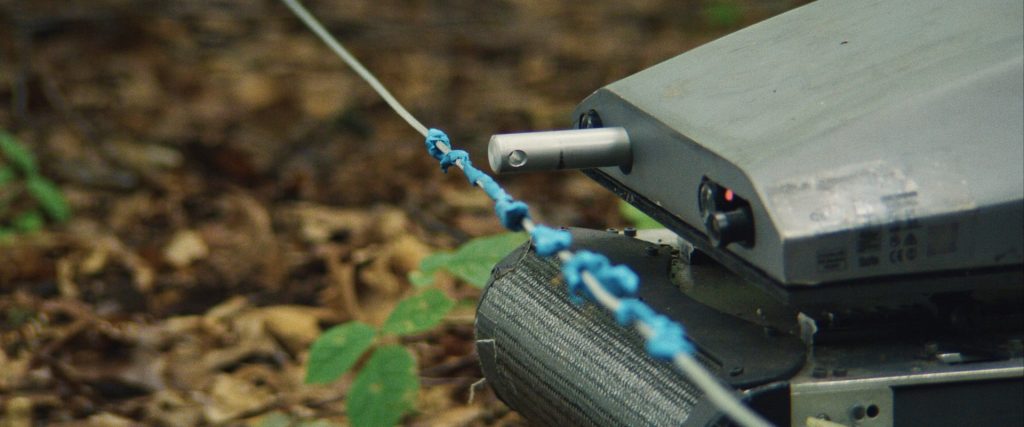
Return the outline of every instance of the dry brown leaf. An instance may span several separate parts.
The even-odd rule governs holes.
[[[204,317],[211,320],[218,321],[223,321],[231,319],[235,317],[248,307],[249,303],[247,298],[239,295],[230,298],[224,301],[208,310]]]
[[[256,310],[251,314],[262,319],[268,332],[273,335],[283,343],[292,354],[297,354],[305,350],[321,333],[319,325],[320,320],[326,317],[324,310],[306,306],[273,306]]]
[[[331,72],[313,74],[299,81],[300,89],[298,95],[300,97],[302,110],[308,115],[315,118],[322,119],[337,115],[352,105],[355,100],[351,95],[355,84],[361,83],[348,78],[343,73]]]
[[[340,311],[339,316],[345,318],[363,319],[363,314],[361,310],[356,292],[355,266],[350,263],[343,263],[339,260],[340,256],[340,251],[332,245],[327,245],[319,250],[327,269],[328,277],[328,284],[319,295],[320,302],[331,310]]]
[[[145,406],[145,418],[148,423],[170,426],[187,426],[199,424],[203,416],[201,406],[180,392],[173,390],[161,390],[151,395]]]
[[[163,255],[165,260],[172,265],[178,268],[183,268],[195,261],[206,257],[209,253],[209,248],[198,233],[192,230],[180,230],[172,237],[170,242],[164,249]]]
[[[32,402],[28,397],[16,396],[7,401],[5,409],[4,420],[4,424],[9,427],[32,427],[33,423],[32,410]]]
[[[411,426],[454,427],[461,427],[468,426],[488,414],[488,411],[484,408],[479,406],[475,406],[449,407],[433,415],[421,418],[412,423]],[[451,400],[446,396],[446,400]],[[450,406],[450,403],[445,404]]]
[[[356,241],[362,241],[374,218],[364,211],[340,209],[304,203],[283,210],[282,215],[284,220],[298,226],[301,238],[310,243],[322,243],[326,242],[336,235],[347,234]]]
[[[274,400],[274,396],[267,388],[258,386],[229,374],[220,374],[215,377],[209,393],[209,399],[204,408],[203,413],[207,422],[214,424],[222,423],[239,417],[250,411],[260,409]]]
[[[29,369],[32,358],[27,352],[19,352],[18,356],[13,358],[8,356],[5,351],[0,350],[0,390],[12,388],[16,384],[26,375]]]
[[[69,258],[65,257],[57,261],[56,267],[58,290],[60,293],[61,297],[69,299],[77,299],[79,295],[79,289],[74,279],[74,267],[73,263]]]
[[[281,93],[275,80],[267,75],[254,72],[248,72],[240,76],[236,76],[234,79],[233,93],[236,100],[240,103],[242,107],[250,111],[262,109],[268,107],[278,101],[281,97]]]
[[[87,425],[91,427],[122,427],[137,426],[138,423],[128,418],[107,412],[100,413],[90,416],[87,420]]]

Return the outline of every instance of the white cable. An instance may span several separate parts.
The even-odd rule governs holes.
[[[679,353],[672,359],[675,364],[692,382],[698,389],[702,390],[711,402],[715,405],[727,416],[738,424],[745,427],[769,427],[773,425],[744,404],[729,390],[723,386],[691,356],[685,353]],[[605,289],[590,272],[583,270],[582,275],[583,282],[598,304],[608,311],[616,312],[621,304],[621,300]],[[638,320],[635,325],[639,332],[646,338],[652,333],[650,326]],[[521,224],[524,231],[529,233],[537,226],[530,218],[524,218]],[[573,257],[573,253],[568,250],[562,250],[557,253],[560,262],[564,263]],[[449,152],[450,148],[444,144],[439,142],[434,145],[443,153]],[[455,165],[464,171],[461,161],[456,160]],[[473,184],[479,186],[479,181]]]
[[[412,127],[422,135],[427,137],[428,129],[407,110],[401,104],[376,78],[373,74],[369,71],[334,38],[319,22],[311,13],[296,0],[282,0],[292,11],[300,19],[346,63],[376,91],[392,109]]]
[[[709,400],[731,419],[740,425],[750,427],[769,427],[773,425],[741,402],[733,393],[722,386],[717,379],[713,376],[691,356],[685,353],[677,353],[673,359],[676,366],[685,373],[694,384],[703,391]]]
[[[758,414],[740,402],[732,393],[724,387],[690,355],[679,352],[673,359],[676,365],[708,398],[715,405],[732,420],[745,427],[770,427],[771,425]],[[401,118],[426,138],[429,130],[403,107],[397,99],[352,55],[296,0],[281,0],[344,61],[378,93]],[[605,289],[589,271],[582,271],[582,280],[597,303],[607,310],[616,312],[621,302],[616,296]],[[646,338],[652,329],[645,323],[637,321],[636,327]],[[537,226],[528,218],[523,218],[522,227],[528,234]],[[574,255],[570,250],[560,250],[558,254],[559,259],[564,263]],[[448,146],[438,142],[435,146],[444,154],[452,150]],[[461,161],[456,160],[455,165],[461,169],[465,169]],[[474,182],[475,186],[483,187],[480,182]]]

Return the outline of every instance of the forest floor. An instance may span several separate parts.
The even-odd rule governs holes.
[[[379,325],[398,299],[413,291],[406,277],[426,255],[501,230],[487,197],[469,187],[460,173],[442,174],[423,148],[422,140],[276,0],[0,1],[0,126],[35,154],[42,174],[58,184],[73,211],[70,220],[0,242],[0,425],[259,425],[268,414],[286,414],[297,419],[346,423],[344,401],[352,376],[328,385],[303,384],[309,344],[327,327],[352,319]],[[734,30],[795,6],[797,2],[643,0],[589,2],[432,0],[308,0],[306,5],[427,125],[444,129],[482,165],[488,137],[493,133],[566,128],[574,105],[597,88]],[[448,276],[436,286],[463,303],[436,330],[402,341],[416,356],[423,387],[409,425],[517,425],[525,423],[483,386],[469,404],[469,386],[481,378],[473,347],[473,303],[481,291]],[[623,227],[615,197],[577,172],[500,177],[543,223],[596,228]],[[0,227],[11,221],[14,208],[32,203],[14,181],[0,185]]]

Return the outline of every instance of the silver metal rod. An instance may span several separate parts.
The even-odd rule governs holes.
[[[631,167],[632,161],[629,137],[625,129],[619,127],[601,128],[492,135],[489,142],[488,153],[489,162],[493,171],[499,174],[512,172],[545,171],[617,166],[627,171]]]

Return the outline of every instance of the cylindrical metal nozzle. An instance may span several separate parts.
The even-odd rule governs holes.
[[[630,142],[627,132],[621,127],[600,128],[493,135],[489,141],[488,154],[489,162],[493,171],[499,174],[512,172],[543,171],[618,166],[627,172],[632,164]]]

